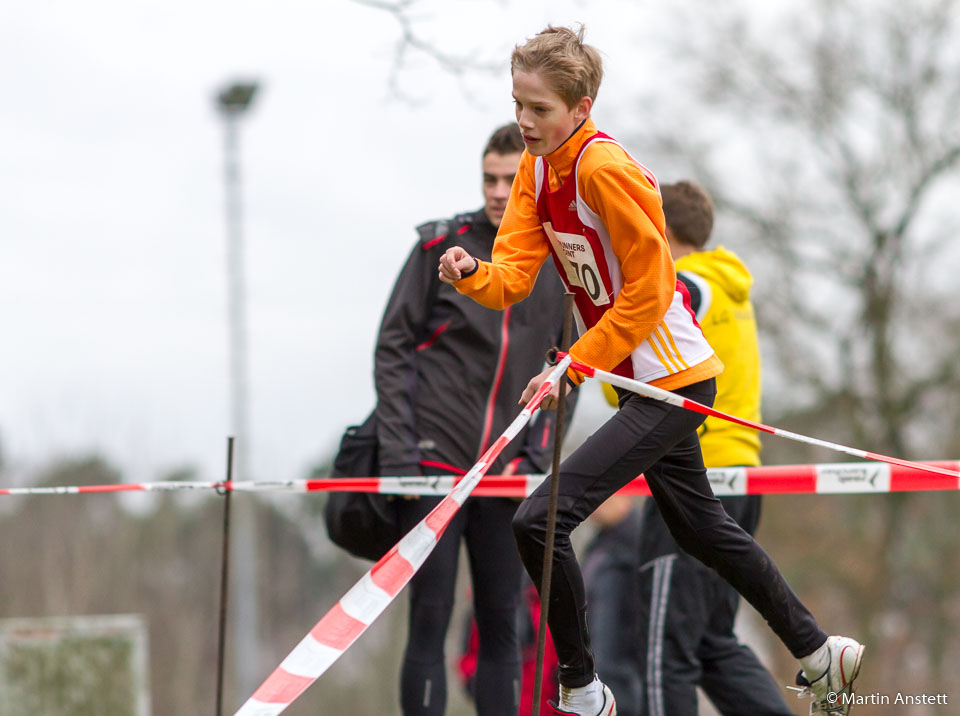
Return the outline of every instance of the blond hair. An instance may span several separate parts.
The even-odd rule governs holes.
[[[522,45],[515,46],[511,59],[511,74],[517,71],[542,74],[550,87],[562,97],[568,108],[572,108],[584,95],[596,100],[603,73],[602,60],[598,51],[593,47],[583,42],[585,27],[581,24],[576,32],[570,28],[549,26]]]

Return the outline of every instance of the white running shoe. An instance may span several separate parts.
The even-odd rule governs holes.
[[[852,638],[837,636],[829,636],[826,643],[829,659],[827,668],[822,675],[810,682],[801,671],[797,676],[798,698],[808,697],[813,698],[810,709],[811,716],[816,714],[847,715],[853,702],[853,683],[859,672],[863,655],[864,647]]]
[[[595,716],[617,716],[617,712],[615,700],[611,690],[608,686],[603,685],[603,694],[604,700],[602,708]],[[560,709],[556,702],[548,701],[548,707],[552,710],[550,712],[556,716],[590,716],[571,711]]]

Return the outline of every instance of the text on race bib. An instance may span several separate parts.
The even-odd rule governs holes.
[[[610,297],[605,289],[593,250],[587,238],[582,235],[555,231],[551,222],[544,222],[543,226],[564,270],[568,284],[583,289],[594,305],[600,306],[610,304]]]

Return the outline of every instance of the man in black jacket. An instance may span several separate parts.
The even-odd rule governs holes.
[[[564,290],[555,272],[542,272],[528,300],[503,312],[488,310],[439,280],[436,268],[441,254],[455,241],[479,258],[489,259],[524,145],[516,124],[497,129],[488,142],[482,158],[484,209],[418,226],[419,238],[398,278],[386,308],[377,341],[375,367],[380,472],[384,475],[465,474],[519,412],[518,400],[530,375],[541,371],[546,350],[560,342]],[[401,676],[401,704],[404,715],[443,715],[446,702],[446,680],[443,645],[453,605],[459,546],[463,537],[469,554],[479,641],[476,687],[478,713],[499,716],[516,713],[520,695],[521,669],[516,623],[523,571],[510,524],[518,503],[507,498],[470,498],[453,519],[431,556],[411,581],[409,635]],[[521,474],[547,471],[556,413],[544,412],[508,446],[490,469],[490,474]],[[408,531],[437,504],[437,497],[403,501],[399,510],[402,530]]]

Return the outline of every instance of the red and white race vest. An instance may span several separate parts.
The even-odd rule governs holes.
[[[552,193],[549,188],[546,163],[543,157],[538,157],[535,166],[537,213],[549,240],[551,253],[562,281],[575,296],[576,318],[581,335],[596,324],[617,298],[623,286],[623,278],[619,261],[612,251],[609,234],[600,217],[586,203],[579,192],[577,174],[579,163],[587,147],[594,142],[611,142],[623,147],[608,135],[598,133],[585,142],[577,156],[573,169],[561,187]],[[610,372],[647,382],[680,372],[709,358],[714,352],[705,339],[689,307],[689,295],[681,282],[677,280],[672,301],[665,316],[654,332]],[[657,180],[651,172],[630,157],[658,190]]]

